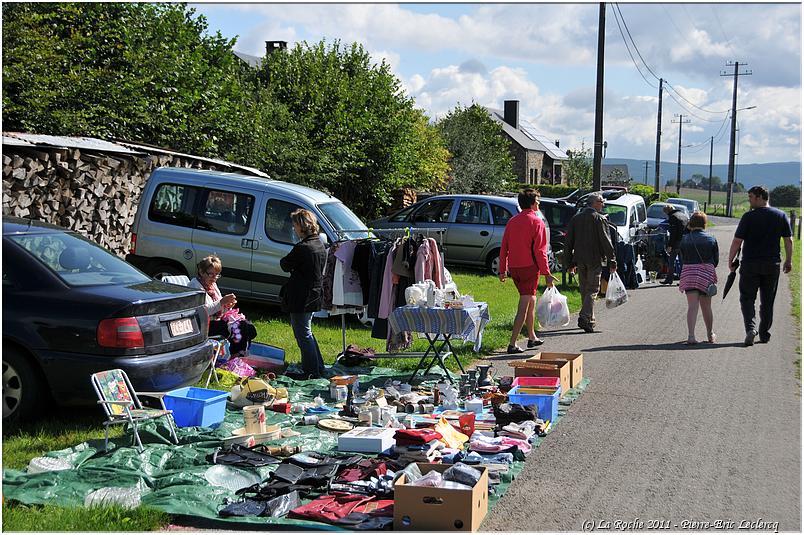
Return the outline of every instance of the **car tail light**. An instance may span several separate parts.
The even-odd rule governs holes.
[[[137,237],[137,233],[132,233],[131,238],[130,254],[136,254]]]
[[[115,318],[103,320],[100,323],[97,330],[97,340],[99,345],[103,347],[122,348],[131,348],[144,347],[144,340],[142,332],[136,318],[130,317],[126,318]]]

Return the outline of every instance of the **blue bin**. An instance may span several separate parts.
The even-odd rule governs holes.
[[[191,427],[195,426],[208,427],[214,427],[218,425],[224,420],[226,404],[229,393],[223,391],[193,387],[186,387],[168,392],[164,398],[166,408],[173,411],[173,417],[177,427]]]
[[[524,405],[536,405],[538,418],[554,422],[558,416],[558,408],[561,391],[560,387],[556,389],[553,394],[519,394],[520,386],[516,386],[508,392],[509,402]]]

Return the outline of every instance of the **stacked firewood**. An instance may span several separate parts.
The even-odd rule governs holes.
[[[120,255],[128,252],[131,230],[141,193],[153,169],[164,166],[218,169],[214,163],[172,154],[117,153],[45,147],[26,147],[3,145],[3,214],[40,220],[75,230]]]

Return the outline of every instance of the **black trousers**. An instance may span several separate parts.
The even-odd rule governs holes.
[[[740,268],[740,277],[739,284],[741,308],[746,332],[755,331],[755,303],[757,294],[759,290],[760,302],[760,308],[759,312],[760,318],[758,333],[762,337],[768,334],[773,321],[773,310],[780,272],[780,264],[773,262],[756,262],[754,263],[744,263]]]

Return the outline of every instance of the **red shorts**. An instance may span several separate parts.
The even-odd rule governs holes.
[[[510,275],[521,296],[533,296],[537,294],[537,289],[540,273],[537,265],[533,265],[526,267],[509,267]]]

